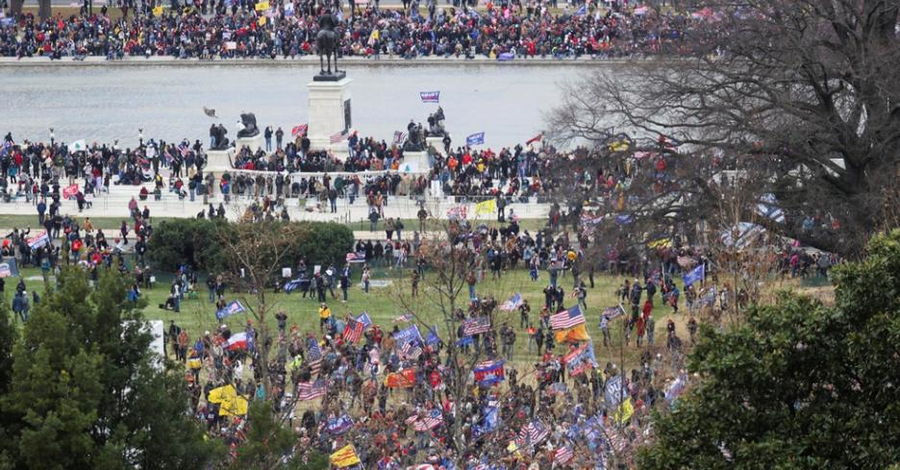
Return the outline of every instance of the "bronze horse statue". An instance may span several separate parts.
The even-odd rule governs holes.
[[[333,14],[327,12],[318,17],[319,30],[316,36],[316,45],[320,60],[320,74],[326,74],[331,75],[331,58],[334,57],[334,72],[338,74],[337,61],[338,36],[335,30],[338,20]],[[324,62],[327,58],[328,67],[326,72]]]

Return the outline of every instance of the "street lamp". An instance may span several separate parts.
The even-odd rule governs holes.
[[[49,127],[50,140],[51,146],[54,145],[55,134],[54,133],[54,129],[53,127]]]
[[[139,146],[143,146],[143,129],[141,128],[139,128]]]

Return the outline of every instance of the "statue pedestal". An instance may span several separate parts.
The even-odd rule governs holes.
[[[426,149],[429,147],[433,147],[437,153],[444,156],[444,150],[443,137],[426,137]]]
[[[207,158],[205,169],[208,172],[219,172],[231,170],[231,163],[230,159],[234,154],[234,149],[230,147],[224,150],[210,150],[206,152]]]
[[[247,147],[254,153],[261,149],[265,149],[265,140],[261,130],[256,136],[250,137],[236,138],[236,151],[240,151],[241,148]]]
[[[308,136],[312,150],[325,150],[332,149],[331,136],[352,128],[351,111],[351,96],[349,86],[353,80],[348,78],[324,81],[316,80],[308,83]],[[346,141],[333,145],[337,150],[334,155],[339,158],[346,154]]]
[[[403,152],[403,160],[399,166],[400,173],[427,173],[432,169],[426,152]]]

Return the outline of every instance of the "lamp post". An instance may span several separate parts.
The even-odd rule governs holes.
[[[141,128],[139,128],[139,146],[143,146],[143,129]]]
[[[54,145],[55,141],[54,127],[49,127],[49,131],[50,139],[51,146]]]

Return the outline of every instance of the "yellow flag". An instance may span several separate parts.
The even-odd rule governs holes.
[[[483,214],[494,214],[497,210],[497,205],[495,199],[490,199],[479,203],[475,205],[475,215],[477,216]]]
[[[556,343],[589,341],[591,339],[586,329],[585,324],[579,324],[572,328],[557,330],[555,334]]]
[[[247,415],[248,402],[245,398],[237,394],[235,388],[231,385],[227,385],[222,387],[217,388],[210,391],[208,399],[209,403],[216,403],[220,405],[219,412],[219,416],[240,415]]]
[[[268,10],[270,7],[268,0],[257,3],[255,6],[255,10],[259,12],[262,11]]]
[[[629,421],[633,414],[634,410],[630,397],[624,400],[619,406],[614,416],[615,421],[620,425],[624,425]]]
[[[266,23],[267,19],[265,16],[261,16],[258,20],[258,25],[260,26],[264,26]]]
[[[362,463],[358,457],[352,445],[349,444],[330,455],[330,457],[332,464],[339,468],[348,467]]]
[[[152,11],[154,16],[159,16],[163,14],[163,6],[156,6],[158,7],[154,7]]]

